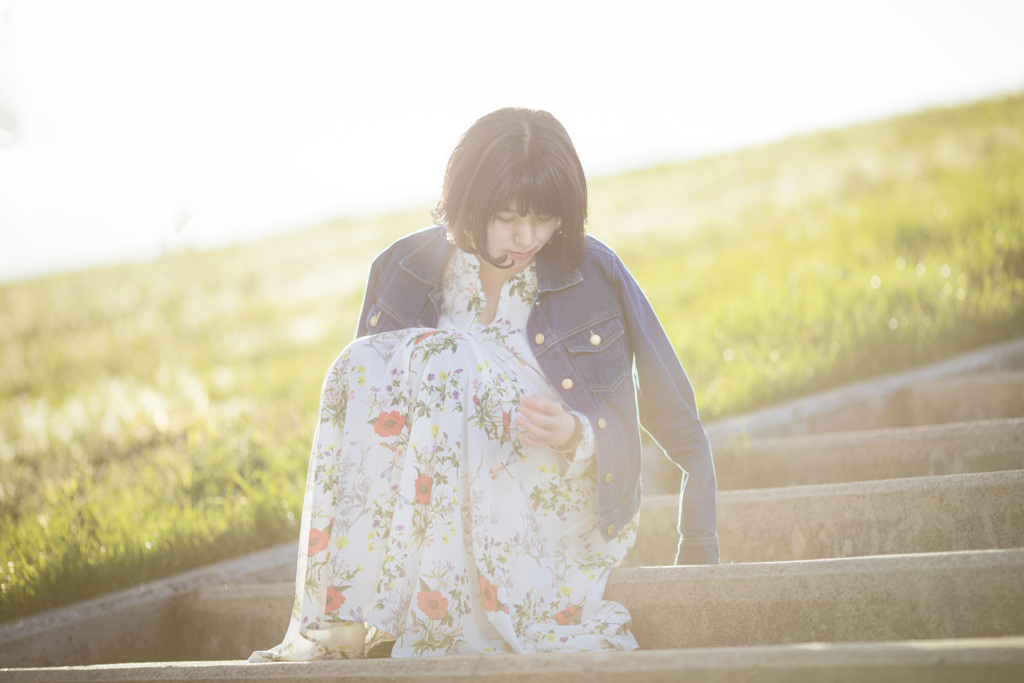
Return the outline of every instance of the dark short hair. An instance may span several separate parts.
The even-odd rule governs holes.
[[[430,213],[438,224],[447,224],[449,238],[464,251],[475,253],[499,267],[506,265],[492,261],[487,249],[487,228],[495,215],[507,209],[514,203],[517,213],[556,216],[560,219],[559,228],[545,248],[559,250],[562,261],[571,267],[577,267],[583,255],[585,227],[588,212],[586,179],[576,151],[564,127],[549,112],[520,108],[503,108],[481,117],[463,134],[448,161],[441,198]]]

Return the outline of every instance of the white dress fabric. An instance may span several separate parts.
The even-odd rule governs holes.
[[[539,370],[524,332],[537,281],[533,264],[504,283],[493,322],[481,324],[484,304],[477,257],[457,249],[445,271],[443,308],[438,328],[388,332],[357,339],[343,351],[326,375],[306,484],[294,606],[283,644],[253,654],[250,661],[363,657],[375,643],[394,638],[393,657],[481,653],[514,653],[638,648],[625,607],[602,598],[609,571],[620,563],[635,539],[637,518],[608,543],[597,529],[597,488],[593,433],[584,417],[584,436],[573,458],[521,445],[512,421],[520,395],[540,393],[558,401],[558,395]]]

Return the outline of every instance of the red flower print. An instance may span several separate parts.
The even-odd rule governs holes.
[[[433,591],[422,591],[417,594],[417,603],[420,610],[425,614],[428,619],[440,620],[446,617],[448,612],[447,609],[448,603],[447,599],[443,597],[440,591],[435,590]]]
[[[437,334],[438,330],[434,330],[424,333],[417,338],[414,343],[418,344],[422,342],[426,339],[433,335]]]
[[[331,585],[327,590],[325,611],[328,613],[337,611],[345,602],[346,598],[338,589]]]
[[[391,411],[389,412],[382,412],[374,422],[374,430],[377,435],[383,437],[396,436],[401,432],[405,424],[405,418],[397,411]]]
[[[580,609],[574,605],[570,605],[569,607],[554,615],[554,619],[561,625],[568,625],[572,622],[573,618]]]
[[[504,434],[507,435],[510,433],[510,415],[508,411],[503,411],[503,426]]]
[[[481,597],[484,609],[489,612],[496,612],[499,608],[499,603],[497,595],[497,590],[486,577],[479,577],[479,582],[481,593]]]
[[[431,477],[424,475],[420,475],[415,481],[415,495],[417,503],[426,504],[430,503],[433,482]]]
[[[307,555],[312,556],[327,549],[331,535],[325,530],[314,529],[310,531]]]

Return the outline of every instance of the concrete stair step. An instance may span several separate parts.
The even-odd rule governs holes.
[[[1014,549],[709,566],[632,568],[613,571],[606,588],[606,598],[626,605],[633,615],[633,631],[643,649],[667,649],[731,646],[755,646],[805,642],[877,641],[915,639],[997,637],[1024,634],[1024,549]],[[212,659],[246,658],[253,649],[275,645],[283,635],[294,594],[292,583],[198,588],[187,613],[182,612],[179,631],[189,639],[187,651]]]
[[[901,418],[901,425],[921,425],[978,420],[1024,417],[1024,369],[972,373],[945,378],[909,387],[905,391],[906,412]]]
[[[765,563],[735,564],[705,567],[654,567],[618,570],[609,581],[605,597],[628,606],[634,618],[633,631],[644,649],[766,645],[805,642],[879,641],[913,639],[988,637],[1024,634],[1024,549],[1012,549]]]
[[[975,683],[998,683],[1024,679],[1024,637],[1005,637],[874,643],[816,643],[763,647],[732,647],[559,654],[454,656],[437,658],[360,660],[300,663],[251,664],[234,661],[166,663],[4,670],[0,676],[11,683],[69,683],[104,681],[124,683],[250,681],[302,682],[309,681],[458,681],[494,683],[511,683],[526,680],[536,683],[658,683],[691,680],[713,683],[777,683],[800,680],[840,683],[869,680],[875,683],[904,683],[923,680],[929,683],[957,683],[968,679]]]
[[[1016,397],[1012,395],[1013,383],[1021,380],[1020,372],[1024,369],[1024,337],[980,349],[932,364],[880,377],[874,377],[729,418],[709,422],[708,431],[715,445],[743,435],[777,436],[911,426],[920,422],[921,409],[906,406],[908,401],[915,401],[922,396],[914,387],[930,387],[931,399],[948,407],[937,413],[929,413],[927,423],[999,418],[1005,416],[1024,417],[1014,406],[1020,406],[1024,388],[1017,389]],[[962,393],[952,390],[946,380],[955,382],[965,379]],[[975,391],[988,380],[994,381],[991,389],[982,386],[980,391]],[[1009,381],[1009,390],[997,388]],[[1004,399],[1009,392],[1009,403]]]
[[[0,623],[0,668],[20,666],[52,666],[134,661],[158,661],[188,658],[188,653],[176,648],[179,641],[176,634],[180,601],[201,586],[264,583],[279,583],[295,576],[297,548],[296,543],[289,543],[210,565],[38,614]]]
[[[1005,472],[955,475],[719,492],[718,499],[718,526],[723,562],[764,562],[874,555],[1024,547],[1024,469]],[[638,537],[623,566],[630,567],[672,565],[677,545],[678,496],[670,494],[644,498]]]
[[[920,476],[1024,469],[1024,417],[894,429],[884,429],[784,437],[757,437],[718,444],[715,454],[716,473],[720,490],[873,480]]]
[[[990,371],[981,371],[935,378],[908,384],[886,393],[880,393],[857,402],[853,402],[832,410],[823,410],[801,423],[789,424],[783,433],[811,432],[816,433],[887,427],[892,428],[989,419],[1024,417],[1024,369],[1001,369]]]

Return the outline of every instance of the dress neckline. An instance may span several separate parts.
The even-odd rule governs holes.
[[[500,288],[494,317],[490,322],[484,323],[481,319],[486,308],[486,299],[481,274],[482,270],[479,258],[476,254],[471,254],[457,248],[456,257],[465,268],[459,268],[456,272],[459,277],[472,277],[475,285],[480,294],[479,301],[473,313],[473,326],[486,326],[493,325],[498,321],[509,317],[508,313],[513,287],[527,287],[530,282],[536,283],[536,260],[532,261],[520,271],[516,273],[503,282]]]

